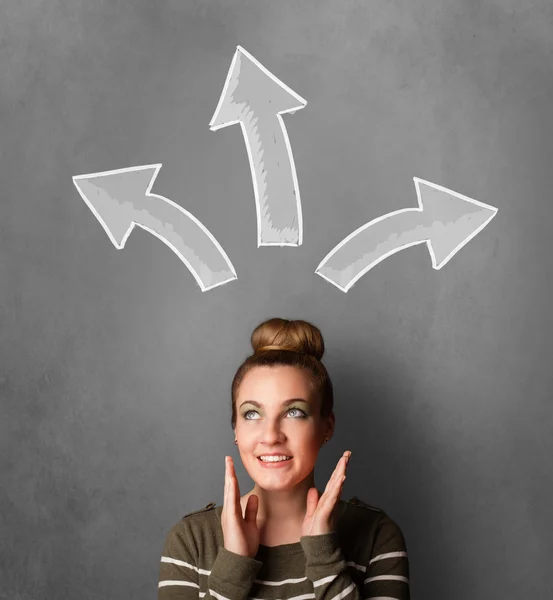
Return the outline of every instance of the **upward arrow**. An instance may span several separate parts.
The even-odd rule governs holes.
[[[74,176],[73,181],[82,198],[102,225],[110,239],[117,249],[122,249],[135,224],[150,232],[164,242],[181,260],[190,270],[203,292],[237,279],[234,268],[225,252],[215,238],[199,220],[179,205],[164,197],[150,192],[161,166],[158,164],[133,167],[97,173]]]
[[[218,105],[210,123],[210,129],[214,131],[240,122],[248,155],[253,183],[257,218],[258,246],[297,246],[302,244],[302,215],[299,189],[292,152],[285,125],[281,115],[299,110],[306,105],[306,101],[271,73],[243,48],[237,46]]]

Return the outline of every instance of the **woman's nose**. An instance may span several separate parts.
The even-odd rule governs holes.
[[[263,434],[263,438],[266,443],[276,443],[281,441],[283,437],[282,431],[278,425],[273,425],[269,424],[266,428]]]

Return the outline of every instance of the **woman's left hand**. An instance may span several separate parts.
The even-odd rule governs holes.
[[[346,477],[346,472],[348,460],[351,455],[351,451],[346,451],[340,459],[323,493],[319,499],[319,491],[313,487],[308,490],[306,512],[301,531],[301,536],[311,536],[329,533],[335,530],[336,521],[335,516],[335,509],[340,497],[343,483]]]

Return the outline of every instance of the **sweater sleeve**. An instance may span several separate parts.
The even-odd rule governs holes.
[[[218,548],[218,553],[210,571],[200,570],[198,560],[199,552],[188,521],[185,519],[170,530],[165,540],[160,565],[158,589],[158,600],[197,600],[200,596],[200,572],[207,575],[207,585],[206,596],[210,596],[218,600],[245,600],[263,563],[255,559],[236,554],[222,547]]]
[[[355,584],[350,574],[347,563],[340,547],[336,531],[320,535],[302,537],[301,541],[306,559],[306,569],[305,576],[313,583],[315,600],[335,600],[345,598],[349,600],[410,600],[409,571],[406,543],[400,529],[392,519],[383,513],[377,526],[372,553],[367,565],[351,565],[365,573],[362,588]]]

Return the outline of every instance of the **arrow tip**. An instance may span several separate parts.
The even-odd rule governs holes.
[[[133,206],[133,201],[148,195],[162,164],[126,168],[103,172],[74,176],[73,181],[82,198],[101,224],[115,246],[119,249],[123,248],[126,240],[134,225],[131,219],[129,211]]]
[[[252,118],[252,112],[258,118],[262,115],[273,115],[294,112],[306,106],[307,101],[300,96],[273,74],[241,46],[237,46],[231,62],[224,86],[215,111],[209,125],[211,132],[223,127],[231,125],[245,118]]]
[[[498,212],[497,208],[468,197],[439,185],[414,177],[420,207],[422,208],[430,231],[428,245],[434,269],[440,269],[464,246],[481,231],[485,228]]]

